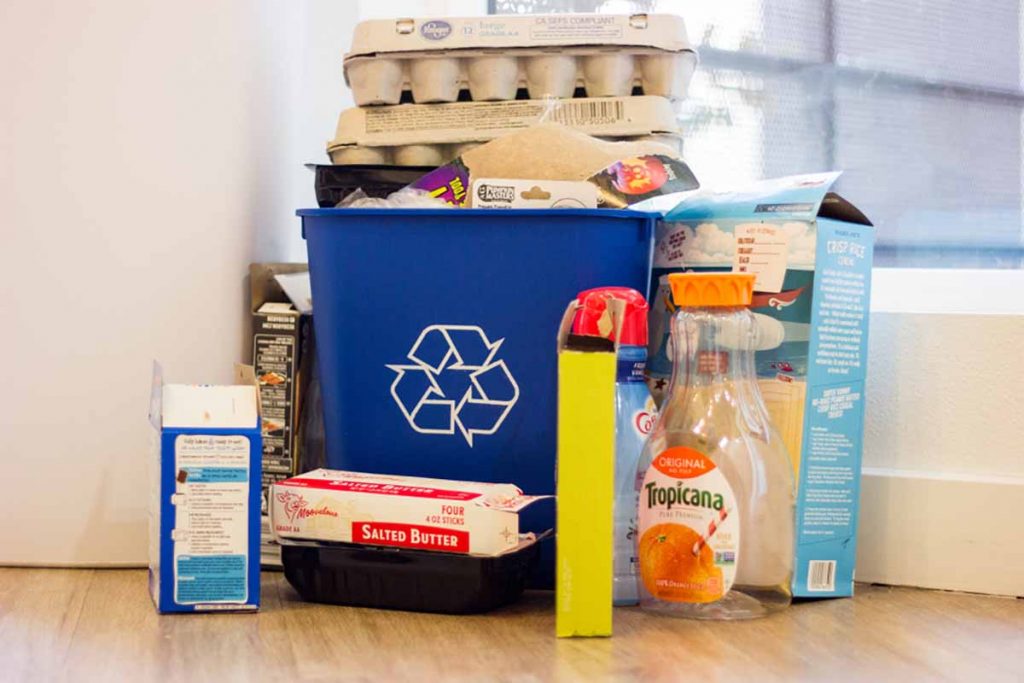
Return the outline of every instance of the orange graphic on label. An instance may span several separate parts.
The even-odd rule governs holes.
[[[641,576],[644,586],[651,595],[659,599],[670,601],[707,603],[721,599],[723,595],[723,571],[714,563],[714,553],[708,545],[700,543],[701,537],[699,533],[686,525],[671,523],[662,523],[651,527],[643,535],[640,541],[638,551]],[[693,552],[699,546],[698,554]]]

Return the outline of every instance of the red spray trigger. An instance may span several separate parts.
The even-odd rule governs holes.
[[[577,295],[578,307],[572,330],[573,334],[604,337],[615,341],[615,327],[607,303],[609,299],[616,299],[625,303],[625,312],[621,330],[621,337],[618,341],[621,345],[647,346],[648,305],[642,294],[633,289],[622,287],[599,287],[582,292]]]

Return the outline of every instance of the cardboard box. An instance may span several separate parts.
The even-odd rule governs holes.
[[[596,185],[586,181],[566,181],[514,179],[497,179],[485,178],[475,180],[472,185],[471,202],[473,208],[531,208],[535,209],[556,208],[598,208],[598,193]]]
[[[691,169],[665,145],[652,141],[610,142],[594,138],[572,128],[556,124],[542,123],[496,139],[467,151],[458,157],[426,174],[410,185],[455,206],[464,206],[469,203],[468,191],[472,182],[482,178],[523,179],[531,181],[589,181],[598,187],[598,205],[608,208],[631,206],[658,196],[695,189],[699,184]]]
[[[260,602],[260,506],[261,440],[259,394],[251,366],[237,366],[235,385],[227,386],[163,384],[161,366],[154,364],[150,411],[150,420],[154,428],[150,510],[149,588],[154,602],[160,613],[258,609]]]
[[[464,152],[473,146],[531,126],[543,121],[570,126],[592,136],[610,139],[651,139],[667,145],[676,153],[681,153],[681,139],[676,114],[668,99],[650,96],[580,98],[561,100],[524,100],[362,107],[343,110],[339,117],[335,138],[327,144],[327,149],[335,163],[389,163],[403,166],[425,164],[435,166]]]
[[[770,415],[791,454],[797,485],[797,531],[792,594],[798,597],[839,597],[852,595],[862,445],[869,302],[874,231],[868,219],[853,205],[829,190],[838,177],[838,172],[772,179],[730,193],[697,192],[668,212],[657,231],[651,289],[658,292],[652,303],[648,369],[652,392],[659,401],[667,389],[672,363],[668,338],[672,308],[666,274],[683,271],[730,271],[755,273],[757,277],[752,309],[758,322],[755,362],[760,388]]]
[[[264,565],[280,567],[280,552],[274,543],[267,519],[269,487],[275,482],[294,476],[302,469],[303,443],[302,416],[304,397],[312,376],[313,351],[313,329],[307,264],[250,264],[250,278],[252,317],[252,362],[259,385],[263,414],[263,436],[261,509],[263,513],[263,543]],[[290,297],[284,285],[293,289]]]
[[[274,484],[272,489],[271,524],[276,536],[286,539],[351,543],[489,556],[498,555],[520,545],[518,512],[544,496],[528,496],[512,484],[494,484],[318,469]]]
[[[556,557],[556,636],[561,637],[584,636],[609,636],[612,632],[613,579],[613,518],[614,500],[617,352],[616,344],[606,338],[571,336],[572,323],[579,304],[575,298],[564,313],[558,336],[558,397]],[[610,298],[608,305],[614,325],[621,326],[624,303]]]

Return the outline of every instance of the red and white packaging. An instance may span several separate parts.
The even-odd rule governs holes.
[[[537,500],[551,496],[528,496],[512,484],[495,484],[318,469],[274,484],[270,504],[270,520],[275,536],[282,539],[341,542],[489,556],[500,554],[518,546],[520,542],[518,512]]]

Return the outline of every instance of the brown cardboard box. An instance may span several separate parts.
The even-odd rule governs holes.
[[[302,418],[306,393],[312,375],[311,368],[314,357],[311,315],[304,315],[288,297],[275,276],[309,272],[306,264],[275,264],[250,264],[251,312],[252,316],[252,354],[250,360],[255,369],[263,411],[262,501],[263,527],[263,564],[279,565],[279,551],[270,541],[269,525],[267,521],[269,486],[274,483],[289,478],[308,468],[304,465]]]

